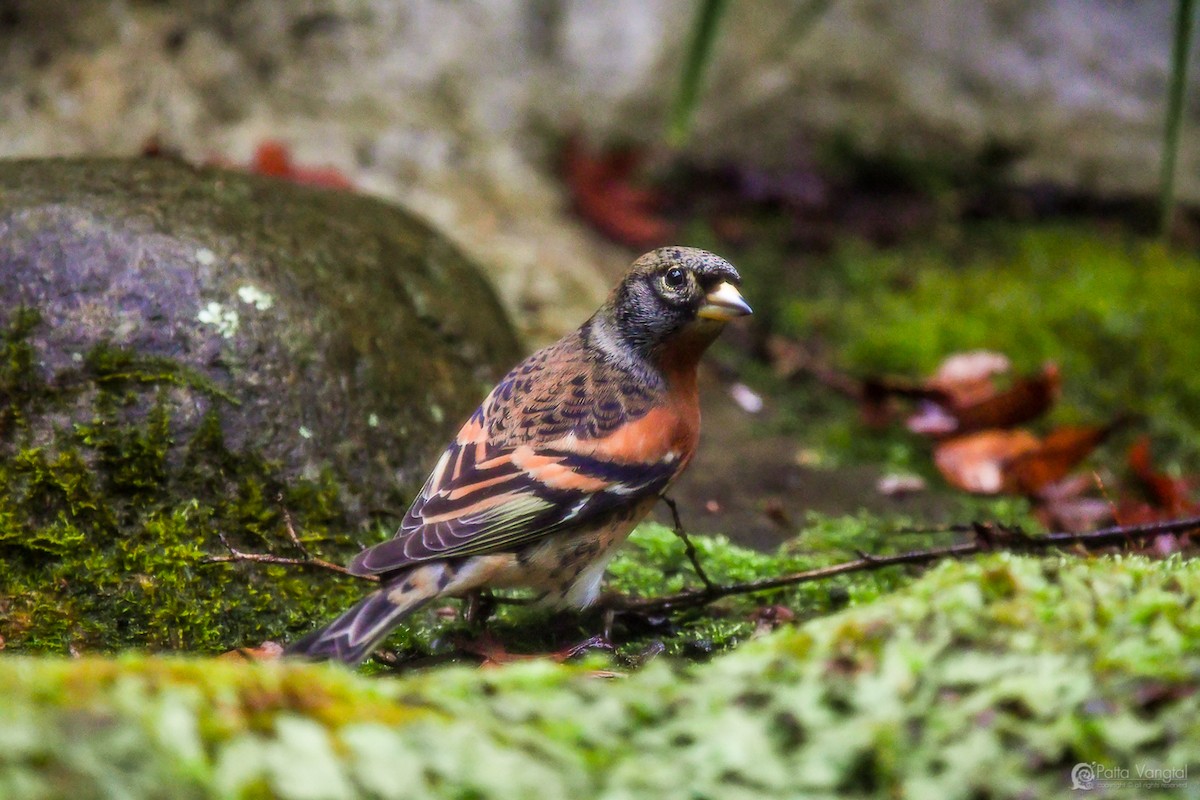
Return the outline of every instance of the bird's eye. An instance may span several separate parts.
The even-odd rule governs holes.
[[[663,282],[665,286],[671,289],[677,289],[684,285],[686,281],[686,275],[683,269],[675,267],[668,270],[663,277]]]

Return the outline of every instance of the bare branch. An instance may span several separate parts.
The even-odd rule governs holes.
[[[279,503],[289,539],[299,552],[307,559],[312,560],[311,555],[304,544],[301,541],[293,525],[292,519],[288,510],[283,504],[283,497],[281,493],[276,499]]]
[[[907,564],[925,564],[947,558],[961,558],[997,549],[1016,551],[1039,551],[1074,544],[1092,547],[1131,543],[1160,535],[1200,530],[1200,516],[1176,520],[1129,526],[1117,526],[1086,533],[1057,532],[1039,536],[1031,536],[1016,528],[1005,528],[994,524],[978,523],[962,528],[975,534],[973,540],[949,546],[878,556],[861,553],[858,559],[818,568],[746,582],[686,590],[670,596],[626,599],[620,602],[619,611],[666,612],[703,606],[723,597],[761,592],[829,578],[845,574]]]
[[[355,575],[344,566],[322,559],[311,556],[301,546],[301,551],[307,554],[300,558],[278,556],[270,553],[253,553],[241,551],[233,546],[221,532],[219,539],[228,551],[227,555],[208,556],[201,562],[207,564],[249,562],[314,568],[326,570],[378,583],[379,577],[372,575]],[[289,519],[289,531],[291,527]]]
[[[706,591],[713,591],[716,587],[707,575],[700,562],[697,550],[683,527],[676,502],[671,498],[664,495],[661,498],[671,511],[674,525],[673,533],[683,541],[685,548],[685,553],[690,561],[696,574],[704,585]]]
[[[852,573],[913,564],[926,564],[948,558],[960,558],[996,550],[1036,552],[1072,545],[1092,548],[1116,545],[1129,545],[1164,534],[1177,534],[1200,530],[1200,516],[1129,526],[1115,526],[1085,533],[1059,532],[1031,536],[1019,528],[986,522],[941,527],[935,530],[973,534],[971,540],[948,546],[914,550],[888,555],[873,555],[857,549],[857,559],[793,573],[726,585],[714,584],[703,570],[694,546],[682,528],[675,503],[664,497],[675,518],[676,532],[682,540],[703,587],[685,590],[672,595],[643,598],[609,598],[606,604],[610,609],[629,612],[669,612],[704,606],[724,597],[763,592]],[[290,540],[305,556],[300,558],[279,556],[271,553],[251,553],[237,550],[222,533],[218,537],[229,552],[225,555],[207,557],[203,563],[251,562],[322,569],[375,582],[380,579],[373,575],[355,575],[341,565],[310,555],[300,542],[285,511],[285,520]],[[526,598],[511,598],[501,596],[490,598],[493,604],[523,604],[531,601]]]

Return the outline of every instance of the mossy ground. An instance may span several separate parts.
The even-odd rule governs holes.
[[[782,604],[803,620],[869,601],[911,581],[919,572],[913,569],[893,568],[755,594],[733,596],[703,608],[666,615],[617,614],[614,620],[615,663],[625,667],[637,666],[647,655],[660,652],[699,661],[728,650],[754,636],[763,608]],[[809,569],[855,558],[856,548],[879,554],[949,542],[949,534],[924,535],[918,540],[895,532],[899,523],[864,515],[846,518],[825,518],[814,515],[802,535],[769,554],[736,546],[723,537],[692,537],[709,579],[723,585]],[[653,522],[641,525],[609,567],[606,588],[611,594],[629,597],[655,597],[701,586],[682,542],[671,529]],[[556,612],[534,606],[500,604],[486,624],[486,632],[514,652],[535,654],[568,647],[601,633],[604,623],[602,610]],[[389,642],[402,667],[428,663],[428,659],[470,658],[462,648],[483,631],[458,619],[445,619],[432,608],[415,615]]]
[[[442,669],[401,678],[363,678],[337,667],[135,658],[66,660],[0,659],[0,793],[15,800],[70,796],[171,797],[390,798],[443,797],[697,798],[787,796],[991,798],[1050,797],[1069,793],[1072,765],[1087,761],[1130,770],[1187,768],[1200,748],[1200,604],[1200,569],[1195,562],[1133,558],[1025,557],[994,553],[970,563],[942,564],[911,585],[859,606],[776,632],[702,665],[661,657],[625,679],[594,677],[609,661],[562,667],[542,660],[492,670]],[[1132,782],[1098,797],[1194,796],[1195,776],[1167,788]]]

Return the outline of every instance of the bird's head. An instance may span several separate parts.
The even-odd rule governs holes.
[[[611,319],[620,338],[641,356],[655,360],[667,351],[692,352],[698,357],[729,320],[753,313],[738,289],[742,279],[734,266],[722,258],[704,250],[684,247],[665,247],[650,252],[637,259],[601,311]]]

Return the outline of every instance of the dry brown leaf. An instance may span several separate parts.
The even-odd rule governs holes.
[[[945,393],[952,406],[968,406],[993,396],[996,392],[992,376],[1009,372],[1011,365],[1009,359],[1002,354],[990,351],[980,350],[954,354],[943,360],[935,374],[927,383],[928,387]]]
[[[1101,426],[1067,426],[1056,429],[1044,438],[1037,449],[1017,456],[1004,469],[1005,490],[1013,494],[1036,495],[1049,485],[1058,482],[1086,457],[1111,433],[1113,425]]]
[[[990,378],[1000,370],[1002,356],[981,351],[972,361],[964,354],[962,363],[931,379],[918,390],[909,390],[904,394],[921,400],[916,413],[909,417],[906,424],[913,432],[936,437],[991,429],[1008,428],[1036,419],[1051,408],[1059,395],[1061,378],[1056,365],[1048,364],[1039,373],[1018,378],[1006,389],[997,391]]]
[[[1196,509],[1197,505],[1189,499],[1187,482],[1181,479],[1174,478],[1158,470],[1153,464],[1148,437],[1142,436],[1128,450],[1127,460],[1131,470],[1137,479],[1152,505],[1165,512],[1163,519],[1190,513]]]
[[[222,653],[218,658],[225,660],[254,661],[275,661],[281,659],[284,653],[284,649],[279,643],[267,640],[263,642],[260,646],[239,648]]]
[[[1040,445],[1038,438],[1027,430],[986,430],[948,440],[939,444],[934,451],[935,465],[950,484],[973,493],[984,494],[997,494],[1005,489],[1005,468],[1013,460],[1038,449]]]
[[[1005,428],[1023,424],[1039,417],[1052,407],[1060,392],[1061,379],[1058,367],[1053,364],[1047,364],[1040,373],[1016,379],[1009,388],[968,405],[955,405],[949,410],[958,419],[960,432],[983,430],[991,428]]]

